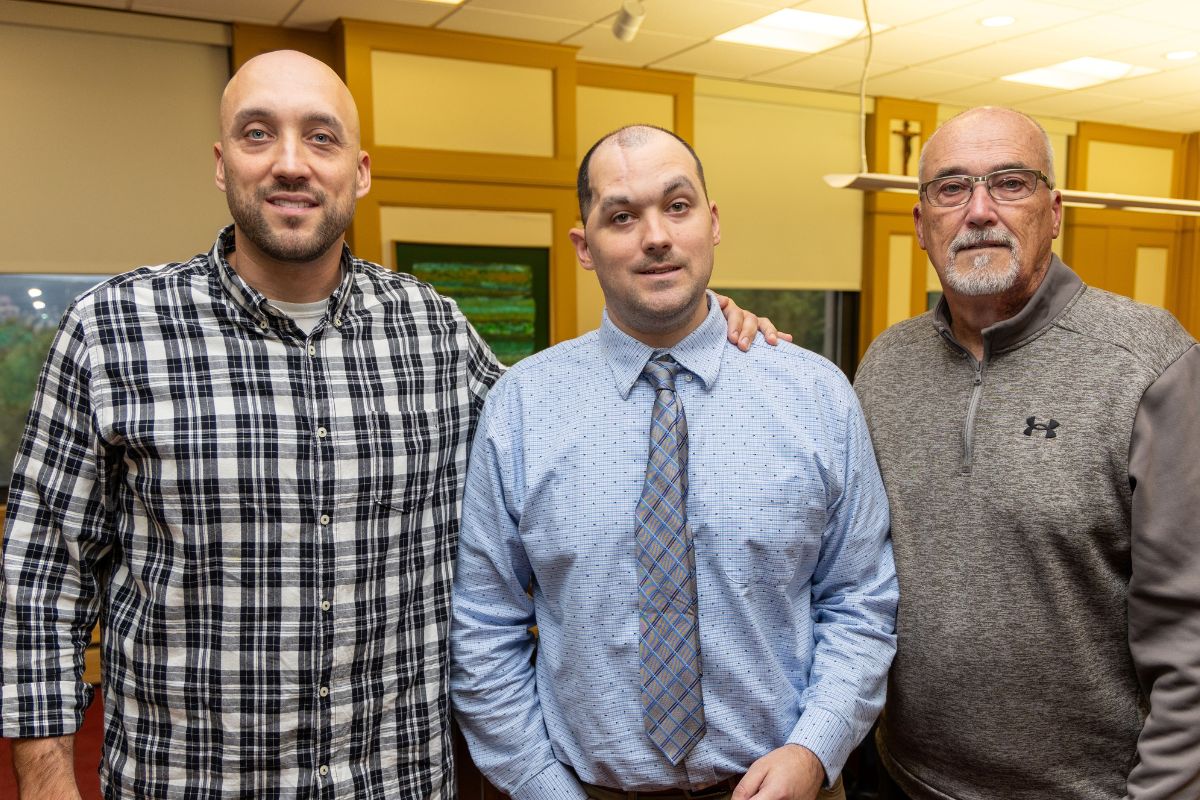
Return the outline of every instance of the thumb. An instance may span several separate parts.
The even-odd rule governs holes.
[[[752,764],[750,768],[738,784],[731,796],[731,800],[748,800],[756,794],[761,786],[766,776],[767,770],[760,759]]]

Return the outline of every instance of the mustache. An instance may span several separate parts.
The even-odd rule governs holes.
[[[674,260],[669,256],[673,255],[669,253],[664,253],[660,254],[656,253],[645,256],[635,267],[635,271],[639,272],[654,268],[671,267],[681,268],[686,268],[688,262]]]
[[[959,251],[971,247],[983,245],[1007,247],[1012,250],[1017,244],[1014,236],[1007,231],[990,229],[974,229],[959,234],[951,242],[948,247],[949,256],[953,258]]]

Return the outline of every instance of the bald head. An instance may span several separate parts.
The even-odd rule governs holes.
[[[247,61],[230,80],[222,95],[220,107],[221,135],[223,139],[238,132],[246,120],[277,105],[281,99],[298,108],[305,108],[314,121],[333,123],[344,141],[358,148],[360,141],[360,129],[357,107],[350,92],[336,72],[322,62],[298,51],[284,50],[262,54]]]
[[[999,125],[1008,128],[1027,129],[1028,134],[1037,138],[1039,154],[1042,158],[1042,163],[1037,165],[1055,184],[1054,157],[1053,149],[1047,132],[1034,118],[1017,110],[996,106],[980,106],[960,113],[948,120],[935,131],[922,149],[919,160],[919,180],[923,182],[932,179],[932,175],[927,174],[927,152],[938,152],[941,144],[938,140],[946,132],[973,135],[977,132],[985,132]]]

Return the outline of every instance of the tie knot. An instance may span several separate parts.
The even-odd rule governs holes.
[[[684,368],[668,354],[661,354],[647,362],[642,373],[650,384],[656,391],[665,390],[675,391],[675,376]]]

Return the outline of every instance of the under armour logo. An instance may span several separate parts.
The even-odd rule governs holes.
[[[1044,432],[1047,439],[1056,437],[1056,429],[1061,424],[1054,419],[1050,419],[1045,423],[1038,423],[1035,416],[1031,416],[1026,419],[1027,426],[1024,431],[1024,435],[1029,436],[1033,436],[1034,431],[1040,431]]]

